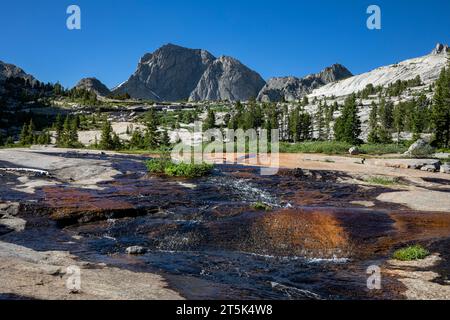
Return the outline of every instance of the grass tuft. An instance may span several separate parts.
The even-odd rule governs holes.
[[[409,261],[420,260],[424,259],[431,254],[430,253],[430,252],[420,245],[414,245],[401,249],[400,249],[394,252],[393,257],[394,259],[402,261]]]
[[[353,145],[344,142],[332,141],[306,141],[308,142],[294,143],[288,143],[284,142],[280,143],[280,152],[285,153],[314,153],[334,155],[340,154],[347,155],[349,150]],[[399,154],[404,153],[407,149],[407,147],[403,145],[391,144],[363,144],[358,147],[362,155],[363,154],[372,155],[395,154]]]
[[[257,202],[252,204],[252,208],[256,210],[267,211],[271,211],[272,209],[273,208],[269,205],[262,202]]]
[[[399,179],[396,177],[390,177],[376,176],[372,176],[374,177],[369,177],[363,180],[366,182],[372,184],[388,186],[389,185],[394,185],[399,184]]]

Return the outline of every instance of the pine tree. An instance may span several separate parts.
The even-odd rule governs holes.
[[[378,107],[375,102],[372,102],[371,109],[369,117],[369,129],[368,142],[371,143],[379,143],[380,141],[378,134],[379,134],[378,115]]]
[[[380,123],[381,121],[381,125],[384,129],[388,130],[392,129],[393,123],[393,104],[390,102],[388,102],[383,98],[382,97],[378,111],[379,117]]]
[[[397,145],[401,144],[400,143],[400,135],[404,127],[404,111],[401,103],[400,103],[394,107],[394,127],[396,131],[397,135]]]
[[[203,124],[203,130],[207,130],[215,128],[216,124],[216,116],[214,110],[210,109],[209,108],[207,115],[207,116]]]
[[[316,126],[316,130],[318,133],[318,140],[325,140],[325,133],[324,129],[325,125],[324,112],[324,108],[321,102],[320,102],[316,113],[315,116]]]
[[[441,73],[439,78],[436,82],[435,89],[435,94],[433,99],[432,114],[432,121],[434,132],[435,144],[440,147],[446,148],[450,148],[450,62],[448,68],[444,68]]]
[[[167,130],[163,130],[161,133],[160,141],[160,145],[164,147],[166,147],[170,146],[170,138],[168,133]]]
[[[344,105],[341,116],[337,119],[334,127],[334,131],[336,140],[349,143],[355,144],[360,142],[359,137],[361,133],[361,123],[358,115],[358,111],[355,94],[346,99]]]
[[[28,144],[29,138],[29,126],[26,124],[24,124],[21,131],[19,138],[19,144],[22,146],[24,146]]]
[[[300,140],[298,128],[299,128],[299,112],[298,108],[294,108],[291,112],[289,116],[289,125],[288,123],[289,131],[289,139],[295,143]]]
[[[332,130],[331,123],[334,119],[334,110],[335,112],[333,105],[328,106],[327,102],[325,101],[324,107],[325,109],[325,138],[326,140],[330,140],[331,138],[331,132]]]
[[[391,131],[388,130],[383,127],[379,127],[378,132],[378,134],[379,142],[384,144],[388,144],[392,143],[392,136]]]
[[[36,142],[35,139],[35,133],[34,135],[35,127],[31,118],[29,124],[24,124],[21,131],[19,140],[19,144],[23,146],[30,145]]]
[[[68,140],[67,141],[69,147],[77,147],[79,143],[78,140],[78,127],[79,121],[77,121],[77,117],[74,117],[71,121],[68,134],[67,135]]]
[[[312,139],[313,129],[313,122],[312,117],[309,113],[305,112],[300,113],[299,122],[298,133],[300,141],[305,141],[310,140]]]
[[[145,119],[146,127],[145,138],[145,142],[146,148],[151,149],[157,148],[158,144],[158,130],[159,120],[156,113],[154,109],[151,109],[147,114]]]
[[[100,140],[99,145],[100,148],[104,150],[110,150],[114,149],[114,143],[112,135],[113,131],[112,127],[109,121],[107,120],[103,123]]]
[[[114,132],[112,134],[112,145],[111,149],[116,150],[121,150],[122,148],[122,143],[119,136]]]
[[[302,106],[307,106],[309,104],[309,100],[307,96],[304,96],[302,100]]]
[[[133,149],[141,149],[145,148],[145,145],[144,138],[140,130],[138,129],[137,129],[133,131],[130,141],[130,147]]]
[[[40,134],[37,138],[37,144],[42,145],[47,145],[51,143],[51,136],[49,131],[47,130],[46,130]]]
[[[268,135],[268,139],[270,140],[272,136],[271,137],[272,130],[280,129],[279,128],[279,118],[278,120],[279,115],[275,104],[271,103],[273,104],[268,105],[266,111],[266,115],[267,121],[265,121],[265,125],[264,127],[267,131]]]

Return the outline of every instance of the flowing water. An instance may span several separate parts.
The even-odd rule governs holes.
[[[84,260],[103,263],[140,272],[155,272],[163,275],[185,298],[196,299],[362,299],[400,298],[403,288],[397,280],[387,276],[383,278],[383,290],[373,291],[367,289],[367,268],[372,265],[382,265],[394,248],[411,241],[430,241],[448,239],[450,232],[450,220],[442,215],[428,215],[428,222],[419,217],[420,213],[408,211],[401,207],[377,203],[373,210],[351,205],[351,201],[374,200],[378,194],[388,190],[381,188],[361,188],[356,185],[337,182],[345,176],[337,173],[285,170],[272,177],[260,177],[256,168],[233,166],[218,166],[212,176],[195,180],[173,179],[145,176],[144,168],[138,167],[136,173],[118,177],[115,181],[102,184],[98,190],[75,189],[69,186],[46,187],[37,192],[40,198],[22,205],[22,215],[29,223],[24,233],[9,233],[2,236],[2,241],[9,241],[39,250],[67,250]],[[126,248],[135,244],[149,249],[146,254],[138,256],[125,255]],[[270,210],[254,210],[254,203],[264,203]]]

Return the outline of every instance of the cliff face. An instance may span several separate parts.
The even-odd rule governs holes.
[[[189,49],[174,45],[169,44],[162,47],[151,54],[147,54],[142,57],[138,65],[136,72],[125,82],[116,88],[113,93],[128,93],[132,98],[149,99],[160,101],[174,101],[187,99],[195,88],[206,69],[213,63],[215,57],[205,50]]]
[[[217,59],[207,51],[199,49],[190,49],[170,44],[164,46],[152,53],[144,55],[139,62],[136,72],[124,83],[114,89],[113,93],[128,93],[132,98],[147,99],[159,101],[173,101],[190,99],[194,101],[203,100],[245,100],[256,96],[265,83],[263,79],[255,72],[251,70],[235,59],[228,57],[221,57]]]
[[[189,100],[194,101],[217,100],[226,100],[233,101],[248,100],[251,98],[256,98],[260,90],[266,84],[260,75],[250,69],[234,58],[222,56],[210,65],[203,75],[194,91],[191,94]]]

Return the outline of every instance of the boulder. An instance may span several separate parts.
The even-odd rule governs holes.
[[[360,153],[360,151],[358,147],[351,147],[349,150],[349,154],[352,155],[359,155]]]
[[[417,157],[421,156],[425,156],[429,155],[433,153],[433,149],[429,144],[428,142],[422,139],[420,139],[416,141],[416,142],[412,144],[408,150],[404,154],[404,155],[409,156],[417,156]]]
[[[449,163],[442,165],[440,168],[440,172],[443,173],[450,174],[450,164]]]
[[[440,162],[439,160],[427,159],[419,159],[417,160],[411,160],[408,164],[407,168],[412,169],[414,169],[418,170],[424,167],[429,166],[431,167],[432,166],[436,168],[439,168],[440,164]]]
[[[143,247],[139,246],[131,246],[126,249],[126,253],[130,255],[138,255],[145,254],[147,251],[147,249]]]
[[[428,165],[422,166],[420,170],[422,171],[433,172],[437,172],[439,170],[439,166],[438,165],[430,164]]]

